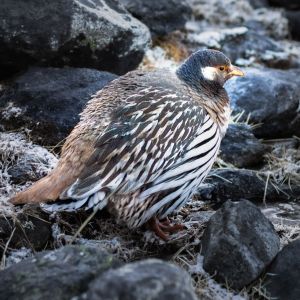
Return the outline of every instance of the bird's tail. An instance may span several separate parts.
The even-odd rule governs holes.
[[[68,186],[69,182],[63,178],[54,173],[50,173],[50,174],[36,182],[30,187],[24,191],[18,193],[9,200],[12,204],[17,205],[29,203],[36,203],[49,202],[57,200],[62,191]]]

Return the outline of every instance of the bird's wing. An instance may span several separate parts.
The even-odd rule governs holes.
[[[189,97],[166,90],[161,91],[149,88],[127,98],[125,105],[113,113],[110,124],[96,142],[94,150],[77,180],[61,195],[62,199],[70,198],[80,200],[90,196],[99,191],[119,191],[123,193],[131,193],[156,179],[168,168],[180,160],[185,148],[194,138],[205,117],[205,111]]]

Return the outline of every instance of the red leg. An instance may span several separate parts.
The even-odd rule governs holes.
[[[159,221],[156,217],[152,217],[148,222],[148,225],[151,230],[156,234],[156,236],[160,237],[162,240],[167,241],[169,237],[167,233],[166,233],[161,229]]]
[[[152,217],[148,222],[148,224],[151,230],[153,230],[156,235],[165,241],[167,241],[169,236],[168,233],[173,233],[184,229],[185,227],[184,225],[180,224],[174,224],[173,226],[168,218],[166,218],[163,220],[162,221],[157,219],[157,217]]]
[[[160,220],[159,220],[161,228],[170,233],[173,233],[185,229],[185,226],[182,224],[172,224],[168,217],[164,218],[166,219]]]

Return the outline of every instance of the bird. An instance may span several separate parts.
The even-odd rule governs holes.
[[[230,59],[221,52],[216,50],[207,49],[195,51],[175,71],[158,69],[150,71],[134,70],[114,80],[91,97],[86,107],[80,115],[80,121],[71,132],[62,148],[61,155],[56,167],[45,177],[36,182],[26,190],[18,193],[9,200],[12,204],[38,203],[47,211],[75,211],[82,208],[100,210],[106,207],[118,222],[125,223],[131,230],[146,224],[161,239],[168,240],[170,234],[183,228],[183,224],[172,224],[168,216],[179,209],[190,199],[209,172],[217,156],[221,140],[225,134],[228,126],[230,114],[230,102],[224,86],[225,82],[235,76],[244,76],[243,71],[230,63]]]

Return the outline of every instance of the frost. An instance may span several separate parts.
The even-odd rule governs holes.
[[[9,102],[6,107],[2,110],[2,117],[4,120],[8,120],[12,118],[12,117],[16,117],[20,116],[23,112],[24,111],[20,108],[13,105],[15,104],[13,102]]]
[[[234,27],[236,28],[217,30],[219,31],[206,31],[196,34],[198,33],[192,33],[188,35],[188,39],[192,42],[193,42],[217,49],[221,49],[221,43],[227,39],[232,38],[243,35],[249,30],[245,27]]]
[[[11,251],[10,252],[9,256],[6,258],[5,263],[6,261],[5,266],[6,268],[9,267],[14,264],[18,263],[27,258],[33,257],[33,253],[31,249],[29,249],[22,247],[23,248]]]
[[[13,194],[23,189],[31,184],[33,180],[37,180],[47,174],[57,163],[57,158],[47,150],[41,146],[35,145],[27,141],[25,136],[20,133],[0,133],[0,212],[6,214],[10,214],[13,208],[7,201]],[[13,183],[11,172],[13,169],[18,170],[26,169],[26,176],[28,176],[28,181],[19,185]]]
[[[142,70],[143,69],[168,69],[174,72],[177,69],[178,65],[174,60],[167,57],[166,51],[162,48],[158,46],[156,46],[146,51],[144,59],[141,65]]]

